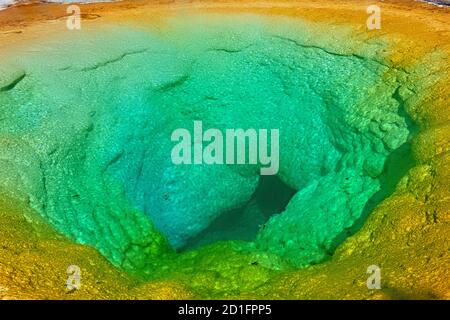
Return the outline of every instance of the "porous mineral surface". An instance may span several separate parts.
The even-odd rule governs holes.
[[[67,30],[65,6],[42,4],[12,8],[0,13],[0,99],[1,201],[0,296],[7,298],[226,298],[448,298],[449,226],[449,113],[448,64],[449,44],[448,9],[409,2],[383,2],[380,30],[367,30],[367,3],[315,1],[253,2],[236,1],[159,4],[142,2],[81,5],[81,30]],[[268,216],[255,193],[261,183],[257,168],[250,166],[174,166],[170,161],[170,133],[177,128],[189,128],[200,118],[208,128],[280,128],[280,182],[294,194],[287,206]],[[75,291],[64,288],[69,265],[78,265],[82,271],[82,287]],[[382,290],[367,290],[367,267],[377,265],[382,271]],[[234,224],[225,231],[225,224],[218,219],[231,214]],[[241,234],[250,228],[255,234]]]

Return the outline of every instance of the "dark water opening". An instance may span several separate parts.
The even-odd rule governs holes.
[[[253,241],[257,233],[272,216],[283,212],[296,191],[287,185],[280,179],[276,176],[260,176],[258,186],[251,198],[244,206],[228,211],[219,216],[209,227],[192,239],[189,242],[182,250],[192,249],[198,247],[218,241],[231,240]]]

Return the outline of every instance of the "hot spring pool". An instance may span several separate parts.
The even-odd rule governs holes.
[[[398,176],[386,174],[391,166],[404,171],[409,166],[408,143],[414,128],[404,110],[404,101],[411,93],[405,71],[392,67],[375,53],[390,45],[379,40],[355,51],[343,50],[339,43],[350,36],[344,32],[326,41],[307,25],[284,18],[267,18],[251,15],[230,15],[210,18],[169,19],[164,27],[105,26],[34,44],[4,67],[0,87],[1,137],[8,137],[8,143],[1,143],[0,185],[28,203],[58,230],[76,242],[93,246],[116,266],[150,277],[164,277],[173,272],[188,272],[207,265],[209,271],[226,273],[242,264],[261,265],[265,271],[253,272],[246,281],[264,282],[271,272],[307,266],[326,260],[344,239],[358,228],[376,204],[386,196]],[[189,128],[199,119],[208,128],[279,129],[279,169],[275,176],[260,176],[258,165],[174,165],[170,157],[172,148],[171,133],[178,128]]]

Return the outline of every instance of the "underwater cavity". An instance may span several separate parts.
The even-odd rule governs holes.
[[[245,16],[200,22],[194,19],[170,24],[161,30],[144,30],[125,27],[83,31],[22,53],[5,73],[10,75],[13,85],[5,86],[0,93],[0,139],[9,142],[1,144],[0,174],[2,189],[11,190],[43,215],[59,230],[78,242],[93,245],[115,264],[128,268],[142,268],[149,261],[166,252],[191,250],[219,240],[239,240],[249,242],[252,249],[277,255],[297,266],[319,261],[331,253],[338,238],[360,218],[368,201],[380,190],[386,158],[406,142],[409,134],[406,119],[402,117],[401,74],[377,61],[359,55],[336,53],[331,47],[306,44],[313,36],[308,30],[280,20],[286,27],[275,30],[263,19]],[[279,129],[279,170],[275,176],[260,176],[260,165],[176,165],[171,162],[172,132],[179,128],[191,128],[198,119],[206,128],[229,129]]]

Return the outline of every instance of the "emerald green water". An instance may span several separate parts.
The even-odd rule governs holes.
[[[328,44],[314,45],[312,30],[296,27],[287,20],[277,21],[277,28],[263,18],[239,16],[206,20],[192,19],[170,22],[165,28],[144,30],[128,26],[69,32],[60,38],[34,46],[12,58],[5,73],[26,75],[0,91],[1,189],[25,201],[47,218],[53,226],[77,242],[92,245],[116,265],[154,275],[170,273],[177,266],[179,272],[192,273],[195,268],[209,267],[220,273],[231,273],[230,268],[255,262],[263,268],[254,274],[255,282],[266,280],[268,273],[285,265],[303,266],[321,261],[331,254],[342,235],[360,218],[369,200],[380,190],[386,158],[407,142],[409,132],[406,119],[402,116],[402,99],[398,93],[402,86],[403,75],[380,62],[360,55],[336,51]],[[276,177],[260,179],[258,165],[174,165],[171,161],[171,132],[178,128],[192,128],[193,120],[202,120],[205,127],[223,130],[230,128],[280,129],[280,169]],[[230,241],[204,247],[219,240]]]

